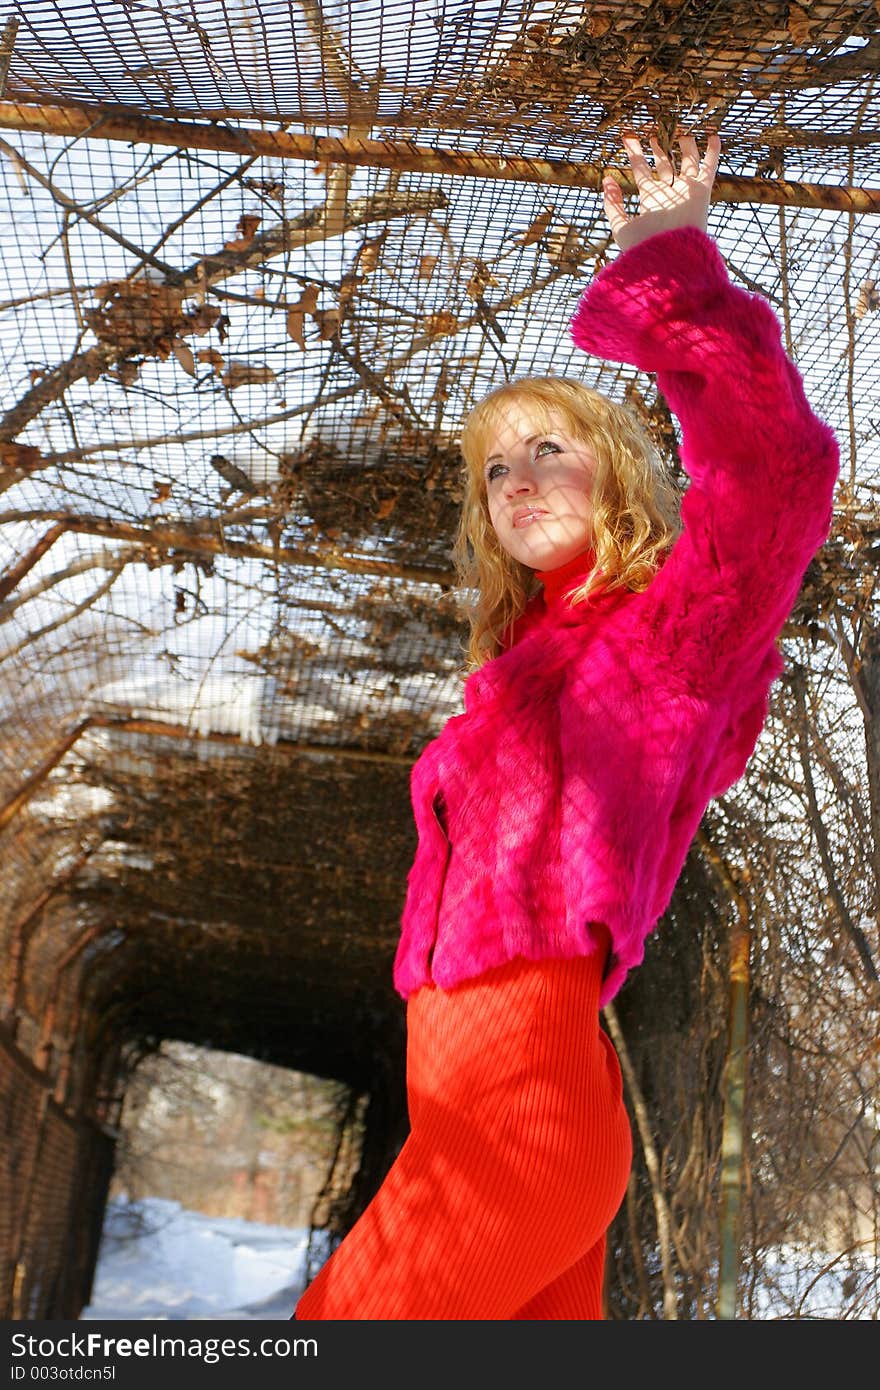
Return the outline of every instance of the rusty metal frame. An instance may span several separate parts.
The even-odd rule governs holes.
[[[637,192],[628,170],[602,164],[485,154],[423,146],[409,140],[325,136],[141,117],[128,108],[101,105],[61,107],[0,102],[0,127],[66,137],[110,140],[229,152],[247,157],[264,156],[330,165],[364,166],[395,171],[511,181],[599,190],[607,172],[615,174],[627,194]],[[861,188],[719,174],[711,194],[714,202],[771,204],[777,206],[824,208],[853,213],[880,213],[880,188]]]

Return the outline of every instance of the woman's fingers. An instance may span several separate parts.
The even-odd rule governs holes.
[[[640,138],[632,133],[625,133],[622,138],[622,142],[630,163],[637,186],[641,181],[651,179],[653,172],[645,155]]]
[[[604,206],[614,240],[625,250],[663,231],[688,227],[706,231],[712,186],[720,162],[721,140],[714,131],[707,137],[705,153],[701,159],[696,137],[688,132],[679,134],[677,162],[674,153],[663,149],[655,132],[647,136],[651,152],[646,152],[642,139],[631,129],[622,134],[622,141],[638,194],[639,210],[630,217],[626,211],[623,190],[611,174],[603,178]]]
[[[679,140],[679,146],[681,153],[681,174],[685,177],[695,179],[699,177],[700,169],[700,158],[696,138],[691,135],[680,135]]]
[[[675,165],[672,158],[661,146],[655,135],[648,136],[654,167],[649,163],[640,137],[633,133],[625,133],[622,140],[637,186],[643,181],[656,179],[662,183],[673,183],[676,176]],[[696,138],[689,134],[681,134],[678,140],[680,155],[680,176],[689,179],[697,179],[704,175],[711,183],[716,174],[720,158],[721,142],[718,134],[713,132],[708,136],[705,156],[701,159]]]
[[[654,159],[654,173],[662,182],[671,183],[675,177],[675,170],[670,156],[663,149],[654,135],[649,137],[649,142]]]
[[[613,176],[607,175],[603,180],[604,209],[614,237],[626,225],[629,219],[625,211],[623,191]]]
[[[701,170],[709,178],[710,184],[714,179],[720,162],[721,142],[720,136],[717,132],[711,131],[707,139],[706,151],[701,164]]]

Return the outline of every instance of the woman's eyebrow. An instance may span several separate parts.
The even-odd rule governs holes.
[[[547,432],[541,432],[528,436],[518,442],[528,445],[540,438],[543,438]],[[498,461],[503,461],[504,455],[500,454],[494,454],[487,457],[485,461],[486,465]]]

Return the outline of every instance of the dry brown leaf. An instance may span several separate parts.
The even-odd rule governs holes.
[[[40,450],[34,446],[0,441],[0,464],[6,467],[21,469],[31,469],[39,466],[43,459]]]
[[[155,490],[151,498],[151,503],[157,504],[169,499],[172,494],[172,483],[156,483]]]
[[[30,196],[30,190],[27,178],[27,171],[24,164],[14,151],[11,151],[6,155],[16,175],[18,183],[22,191],[25,196]]]
[[[809,13],[797,4],[793,3],[789,5],[787,25],[788,31],[795,42],[800,43],[808,42],[811,35],[813,24]]]
[[[184,331],[199,336],[203,336],[213,328],[220,316],[220,310],[215,306],[210,306],[204,303],[186,315]]]
[[[188,311],[183,308],[183,292],[181,288],[143,278],[126,281],[106,281],[96,291],[101,306],[84,310],[84,318],[98,339],[122,353],[133,352],[154,354],[164,361],[170,354],[173,340],[189,334],[203,335],[222,322],[223,317],[218,309],[203,303]]]
[[[339,286],[339,307],[342,314],[347,315],[348,308],[355,298],[361,279],[354,271],[348,271],[342,276]]]
[[[548,259],[555,267],[564,272],[576,274],[587,255],[587,249],[580,237],[578,228],[571,224],[562,224],[546,237],[544,249]]]
[[[120,363],[114,372],[110,374],[124,387],[132,385],[137,379],[141,363],[133,360],[129,359]]]
[[[874,312],[880,309],[880,299],[875,280],[868,278],[863,283],[859,291],[854,312],[856,318],[860,319],[870,312]]]
[[[553,205],[549,205],[533,222],[525,232],[514,238],[521,246],[527,246],[541,240],[550,225],[556,209]]]
[[[418,271],[418,278],[423,279],[430,279],[433,275],[439,260],[439,256],[425,253],[420,257]]]
[[[648,71],[646,67],[637,72],[630,69],[626,71],[627,87],[629,91],[642,87],[648,84],[649,80]]]
[[[87,308],[84,312],[85,320],[101,341],[123,350],[144,346],[151,339],[176,334],[186,317],[182,309],[183,291],[142,278],[129,281],[106,282],[99,287],[100,308]]]
[[[224,367],[224,357],[215,349],[202,349],[197,354],[197,360],[210,365],[213,370],[215,375],[220,375]]]
[[[176,338],[172,340],[171,349],[175,357],[182,368],[186,373],[192,377],[197,375],[194,355],[188,345],[184,343],[181,339]]]
[[[650,409],[644,395],[633,381],[628,381],[624,393],[626,401],[639,416],[642,421],[647,421],[650,417]]]
[[[358,274],[364,276],[373,273],[378,269],[382,248],[389,234],[385,231],[377,237],[366,240],[359,249],[356,256],[356,265]]]
[[[448,400],[450,392],[450,377],[449,364],[444,362],[439,373],[435,386],[430,398],[431,402],[437,402],[444,403]]]
[[[381,500],[376,510],[376,517],[381,520],[386,518],[391,514],[395,507],[397,501],[396,497],[392,497]]]
[[[453,334],[458,331],[459,325],[457,318],[451,313],[447,311],[439,311],[426,316],[424,323],[425,330],[431,337]]]
[[[290,306],[301,308],[306,314],[312,314],[317,307],[320,291],[318,285],[307,285],[303,290],[300,298],[295,305]]]
[[[275,372],[267,366],[257,366],[243,362],[231,361],[228,365],[222,379],[228,389],[233,390],[243,385],[255,385],[267,383],[275,379]]]
[[[297,308],[290,308],[286,316],[286,330],[288,335],[301,349],[305,351],[305,314]]]
[[[254,214],[243,214],[240,218],[237,225],[238,237],[224,243],[224,249],[231,251],[246,251],[253,241],[256,232],[262,220],[261,216]]]
[[[286,318],[286,328],[288,335],[301,349],[305,350],[305,316],[314,314],[319,296],[319,290],[317,286],[311,285],[304,289],[298,301],[289,306]]]
[[[95,288],[94,292],[97,299],[103,301],[110,297],[119,290],[120,286],[124,287],[126,283],[115,280],[109,280],[104,282],[100,282]]]
[[[314,311],[313,317],[318,325],[320,339],[329,340],[336,336],[340,326],[341,318],[339,310],[334,308]]]

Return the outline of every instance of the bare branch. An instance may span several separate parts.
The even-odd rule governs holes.
[[[26,591],[0,605],[0,623],[8,621],[21,606],[39,597],[61,584],[93,569],[114,569],[119,563],[128,564],[144,558],[142,551],[136,548],[125,551],[106,549],[82,555],[62,569],[57,570],[35,583]]]
[[[125,568],[126,561],[118,563],[106,580],[97,587],[90,595],[57,619],[27,634],[20,642],[0,652],[0,663],[16,656],[26,647],[38,641],[72,621],[92,606],[110,590]]]
[[[202,519],[197,522],[174,525],[161,520],[141,525],[101,517],[42,512],[43,519],[64,516],[64,520],[51,529],[0,586],[0,597],[5,596],[56,540],[66,532],[95,535],[138,543],[150,549],[150,564],[169,563],[173,558],[170,552],[202,556],[248,557],[265,560],[274,565],[291,565],[405,579],[416,583],[438,584],[445,588],[455,585],[453,573],[433,568],[402,565],[372,557],[368,559],[348,555],[329,545],[312,550],[290,547],[275,547],[258,543],[231,540],[223,532],[224,518]]]
[[[79,294],[93,293],[95,287],[91,285],[76,285],[52,289],[18,297],[0,302],[0,313],[13,309],[36,303],[48,299],[67,296],[71,294],[73,288]]]
[[[806,707],[805,678],[802,670],[794,668],[791,679],[799,713],[799,749],[812,826],[815,834],[830,896],[841,924],[850,939],[863,966],[868,986],[875,999],[880,1001],[880,978],[865,934],[850,914],[837,877],[827,831],[818,803],[807,742],[809,724]]]
[[[107,225],[68,196],[32,165],[16,150],[0,137],[0,149],[16,162],[27,174],[48,191],[54,200],[67,211],[75,214],[92,225],[103,234],[137,256],[140,261],[149,263],[164,274],[174,277],[177,273],[174,268],[152,256],[113,228]]]
[[[52,526],[19,562],[7,574],[0,582],[0,602],[17,586],[20,581],[38,562],[64,532],[66,526],[62,524]]]
[[[327,231],[323,221],[323,207],[318,206],[256,238],[244,252],[220,252],[200,259],[195,266],[181,276],[173,272],[173,283],[187,293],[203,290],[268,258],[327,238]],[[72,358],[46,374],[0,420],[0,440],[11,440],[51,402],[57,399],[75,382],[84,378],[95,380],[111,367],[137,354],[130,348],[120,351],[107,344],[100,344]],[[418,195],[379,195],[354,201],[349,206],[345,230],[379,220],[435,211],[446,204],[445,194],[429,191]],[[0,494],[25,476],[17,470],[10,470],[0,482]],[[211,431],[168,437],[177,439],[210,437]],[[232,428],[225,433],[238,433],[254,425]],[[276,418],[284,420],[299,411],[284,413]],[[142,350],[149,351],[150,344],[145,343]],[[55,456],[55,461],[69,456]]]
[[[182,443],[240,435],[314,412],[315,402],[311,401],[256,420],[220,429],[189,431],[89,446],[83,449],[45,456],[39,468],[82,460],[93,455],[110,452],[136,451],[170,443]],[[569,272],[555,270],[536,280],[524,290],[511,295],[495,304],[492,309],[496,315],[523,304]],[[407,365],[418,355],[435,347],[438,341],[437,334],[426,333],[413,338],[408,349],[385,364],[383,371],[388,375]],[[363,392],[364,384],[360,381],[321,396],[321,406],[328,406]],[[453,337],[480,323],[479,312],[458,320],[456,329],[447,336]],[[21,478],[17,475],[0,481],[0,494]]]
[[[10,16],[6,21],[0,41],[0,101],[5,97],[8,78],[8,74],[19,24],[18,16]]]
[[[663,1188],[659,1158],[653,1136],[650,1113],[637,1078],[613,1002],[604,1006],[603,1014],[616,1051],[618,1055],[635,1117],[652,1191],[660,1249],[664,1291],[663,1298],[664,1317],[668,1320],[677,1320],[678,1315],[676,1294],[672,1265],[672,1222],[668,1202]]]

